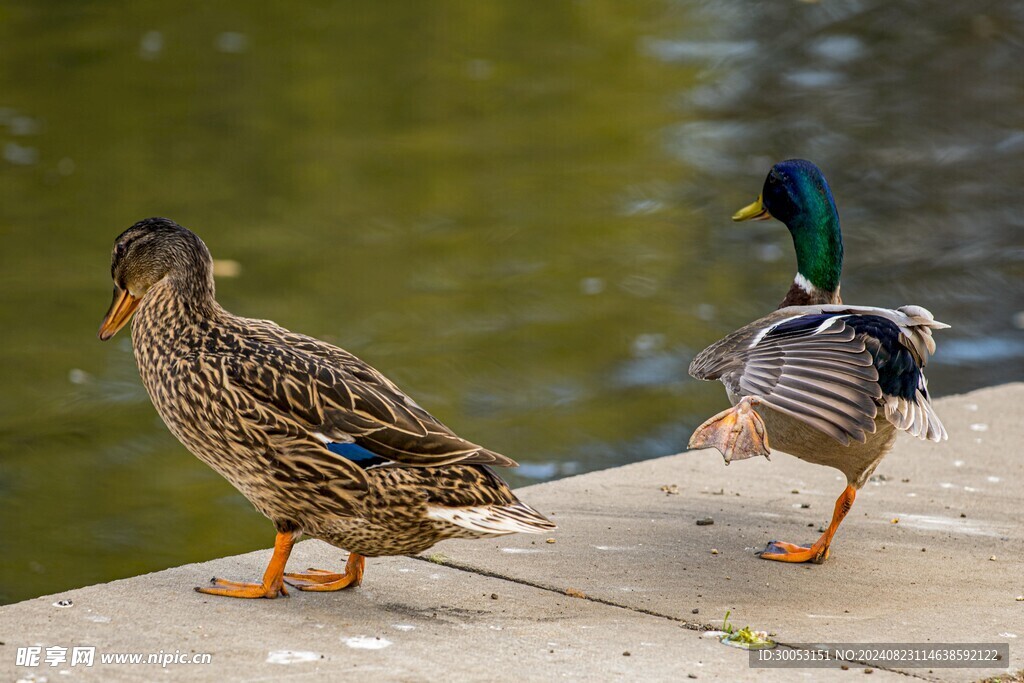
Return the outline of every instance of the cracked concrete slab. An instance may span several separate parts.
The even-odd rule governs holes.
[[[331,594],[298,593],[276,601],[223,599],[194,593],[190,588],[214,575],[251,580],[261,575],[270,551],[219,559],[0,607],[0,677],[6,680],[190,681],[332,679],[348,674],[373,676],[375,680],[622,680],[848,680],[864,669],[750,669],[747,653],[702,636],[701,629],[719,626],[727,609],[734,624],[768,630],[781,642],[1010,642],[1010,671],[1024,667],[1019,644],[1024,636],[1024,573],[1021,492],[1024,488],[1023,425],[1018,414],[1024,383],[939,400],[938,409],[950,432],[950,441],[936,446],[903,437],[861,494],[836,538],[832,557],[822,566],[773,564],[753,555],[769,539],[812,542],[843,485],[834,472],[778,454],[771,461],[743,461],[725,468],[716,452],[688,453],[530,487],[520,493],[561,525],[552,542],[533,536],[443,543],[429,553],[441,565],[419,557],[370,559],[362,588]],[[95,665],[16,666],[16,649],[37,644],[41,647],[96,646]],[[874,680],[975,680],[1001,672],[993,669],[873,670]],[[100,653],[211,653],[211,664],[100,664]],[[298,543],[290,567],[340,568],[345,553],[317,541]]]
[[[950,440],[938,445],[903,436],[861,493],[833,543],[832,555],[823,565],[791,565],[760,560],[753,554],[773,538],[806,544],[816,539],[845,483],[835,470],[810,465],[785,454],[725,466],[716,451],[692,452],[585,475],[525,490],[523,495],[559,523],[563,529],[552,546],[528,537],[509,537],[490,544],[437,546],[457,565],[556,588],[572,587],[605,601],[712,626],[730,609],[734,621],[777,633],[783,642],[1010,642],[1012,671],[1024,667],[1024,604],[1015,598],[1024,592],[1024,447],[1024,425],[1018,410],[1024,399],[1024,384],[1012,384],[939,400],[937,408],[950,433]],[[982,677],[977,670],[944,670],[934,675],[943,680],[974,680]],[[695,521],[709,517],[714,524],[699,527]]]
[[[0,673],[4,680],[50,680],[146,681],[159,680],[220,681],[332,680],[351,675],[389,681],[444,680],[477,681],[548,680],[686,680],[791,681],[793,672],[748,669],[748,653],[706,638],[675,621],[410,558],[388,558],[370,561],[363,588],[335,593],[299,593],[272,601],[224,599],[195,593],[191,586],[214,575],[241,578],[258,577],[270,555],[266,550],[39,598],[0,609]],[[15,648],[34,644],[44,646],[97,646],[97,653],[211,653],[211,664],[110,664],[15,667]],[[318,540],[298,543],[294,557],[295,567],[340,565],[343,554]],[[57,599],[72,600],[71,607],[55,607]],[[807,671],[803,678],[814,681],[821,672]]]

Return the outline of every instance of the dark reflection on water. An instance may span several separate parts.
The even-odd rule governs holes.
[[[1024,263],[1022,5],[1010,3],[893,4],[877,0],[851,3],[391,3],[254,10],[242,2],[174,9],[159,3],[14,3],[0,15],[0,423],[0,508],[8,548],[0,557],[0,602],[267,545],[271,527],[219,478],[184,452],[160,423],[139,385],[127,338],[100,345],[93,335],[110,296],[107,268],[111,238],[139,217],[168,214],[201,234],[219,258],[239,262],[240,275],[217,283],[223,305],[339,343],[374,363],[459,432],[519,459],[518,485],[677,452],[694,426],[726,401],[719,386],[688,381],[685,368],[696,349],[776,305],[794,272],[788,233],[777,223],[731,225],[728,215],[752,199],[773,160],[808,156],[826,169],[843,215],[848,254],[843,293],[849,302],[884,305],[921,303],[955,327],[941,335],[930,384],[937,395],[1024,377]]]

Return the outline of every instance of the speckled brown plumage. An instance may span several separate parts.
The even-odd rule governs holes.
[[[463,439],[439,422],[376,370],[348,352],[308,336],[293,333],[271,322],[234,316],[215,301],[211,254],[196,235],[167,219],[149,219],[135,225],[117,238],[112,259],[115,299],[100,336],[109,338],[134,310],[132,342],[141,377],[154,406],[173,434],[195,455],[229,481],[285,534],[308,534],[364,556],[416,553],[444,539],[551,530],[555,525],[519,500],[490,468],[516,466],[513,460]],[[359,462],[330,449],[352,445],[373,459]]]

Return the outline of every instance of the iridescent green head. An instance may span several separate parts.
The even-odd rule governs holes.
[[[843,255],[843,245],[838,213],[829,185],[818,167],[806,160],[794,159],[781,162],[772,167],[765,181],[762,192],[757,201],[736,213],[732,220],[740,221],[773,217],[783,222],[791,232],[797,256],[798,276],[822,292],[835,292],[839,289]]]

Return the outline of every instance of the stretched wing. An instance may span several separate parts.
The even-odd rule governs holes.
[[[923,369],[936,349],[931,330],[949,328],[946,324],[934,320],[930,312],[920,306],[905,306],[893,311],[882,310],[880,316],[889,320],[891,324],[876,332],[866,331],[880,376],[879,381],[883,394],[885,416],[896,427],[919,438],[937,442],[947,439],[947,433],[932,406]]]
[[[721,379],[732,396],[757,395],[767,405],[824,432],[845,445],[852,439],[862,442],[875,430],[875,417],[884,405],[886,417],[896,426],[922,438],[938,440],[946,435],[928,400],[926,381],[921,370],[934,346],[929,330],[947,326],[936,322],[924,308],[908,307],[895,311],[877,308],[830,305],[783,308],[737,331],[699,353],[690,366],[690,374],[699,379]]]

